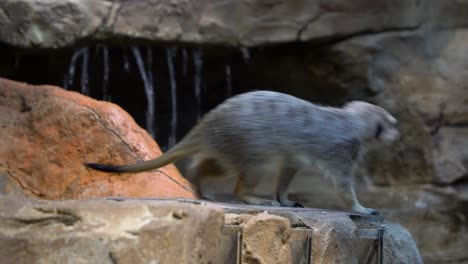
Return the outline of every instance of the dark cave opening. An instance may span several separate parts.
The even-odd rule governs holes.
[[[363,98],[369,96],[364,80],[358,80],[358,89],[346,89],[342,84],[348,77],[347,70],[340,64],[341,56],[328,48],[304,43],[294,43],[272,46],[239,49],[234,47],[148,44],[106,44],[96,44],[49,50],[26,50],[0,45],[0,76],[6,78],[38,85],[43,84],[55,85],[79,92],[88,89],[88,95],[98,100],[109,99],[130,113],[140,126],[147,128],[146,119],[148,104],[144,80],[139,67],[143,67],[145,73],[152,76],[152,83],[154,90],[154,123],[155,139],[163,150],[167,149],[171,135],[175,131],[171,129],[173,114],[171,91],[171,76],[176,90],[176,120],[175,139],[180,140],[197,121],[198,117],[210,110],[227,98],[234,95],[252,90],[269,90],[285,92],[316,103],[331,105],[340,105],[349,100]],[[138,52],[143,65],[138,65],[135,54],[135,48]],[[200,97],[196,96],[197,79],[200,84]],[[73,78],[70,78],[70,67],[74,70]]]

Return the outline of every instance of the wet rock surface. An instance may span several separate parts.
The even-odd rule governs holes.
[[[122,263],[237,263],[238,257],[244,263],[364,263],[377,257],[378,250],[375,246],[378,227],[385,226],[383,248],[385,263],[422,263],[414,241],[408,231],[397,224],[378,218],[369,218],[365,216],[351,216],[342,212],[302,209],[289,210],[284,208],[220,204],[202,201],[186,200],[181,201],[132,199],[115,201],[100,199],[57,201],[44,201],[21,199],[10,196],[0,196],[0,251],[3,263],[67,263],[71,262]]]
[[[158,145],[151,138],[146,131],[140,128],[127,113],[117,106],[106,102],[99,102],[88,97],[56,87],[48,86],[33,86],[0,78],[0,124],[2,132],[0,139],[0,188],[3,193],[25,194],[48,199],[81,198],[113,196],[159,197],[177,197],[194,198],[195,195],[187,181],[181,176],[176,168],[172,165],[150,172],[122,175],[97,172],[85,167],[84,162],[95,162],[117,164],[140,161],[161,155]]]

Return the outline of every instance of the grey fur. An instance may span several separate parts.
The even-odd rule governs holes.
[[[267,205],[298,206],[298,204],[287,199],[287,188],[296,173],[311,167],[317,167],[334,177],[345,201],[353,211],[368,214],[377,214],[375,210],[363,207],[356,198],[352,182],[352,176],[356,165],[369,147],[379,142],[390,143],[398,138],[399,134],[395,127],[396,119],[380,107],[362,101],[353,101],[340,108],[319,106],[289,95],[268,91],[255,91],[246,93],[230,98],[207,114],[203,118],[189,133],[184,139],[161,157],[138,164],[122,166],[114,166],[91,164],[89,166],[99,170],[120,172],[134,172],[157,168],[189,155],[194,155],[193,170],[198,186],[205,167],[212,165],[219,171],[236,174],[239,178],[235,193],[245,203]],[[276,195],[278,201],[266,200],[253,196],[253,191],[259,180],[259,175],[270,175],[277,182]]]

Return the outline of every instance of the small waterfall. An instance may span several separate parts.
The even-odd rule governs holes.
[[[174,64],[173,60],[175,55],[175,51],[174,48],[166,48],[166,56],[169,74],[170,81],[171,97],[171,120],[170,129],[169,144],[168,142],[169,147],[171,147],[175,144],[176,140],[177,124],[177,93],[176,80],[174,68]]]
[[[149,84],[150,82],[153,86],[153,59],[152,50],[150,47],[146,47],[146,52],[147,58],[146,56],[147,64],[147,73]]]
[[[111,99],[110,95],[108,91],[109,73],[110,73],[109,62],[109,52],[107,46],[102,46],[103,60],[103,68],[104,66],[103,73],[102,92],[102,96],[103,100],[107,101],[111,101]]]
[[[65,75],[63,87],[67,90],[70,89],[73,84],[75,76],[75,71],[77,62],[79,58],[83,55],[85,48],[80,48],[82,49],[75,50],[75,51],[72,56],[67,73]]]
[[[251,59],[251,57],[249,49],[246,47],[242,47],[241,49],[242,57],[244,61],[245,64],[249,64]]]
[[[227,96],[228,98],[232,96],[232,84],[231,69],[230,65],[226,65],[225,70],[226,82]]]
[[[82,54],[83,60],[82,65],[81,76],[80,81],[81,79],[81,93],[87,95],[89,95],[89,86],[88,88],[89,80],[88,70],[89,54],[89,48],[87,47],[85,48],[83,48],[83,52]]]
[[[202,57],[202,53],[200,48],[194,50],[193,55],[193,60],[195,72],[194,80],[194,84],[195,96],[197,107],[197,120],[199,120],[201,116],[201,94],[202,74],[202,68],[203,64]]]
[[[65,74],[63,87],[68,90],[73,84],[75,77],[76,67],[78,59],[82,58],[82,64],[80,82],[81,87],[80,91],[82,94],[89,95],[89,86],[88,88],[89,80],[88,70],[89,54],[89,47],[85,47],[79,49],[75,51],[72,57],[67,73]]]
[[[154,91],[153,82],[150,82],[148,75],[148,73],[145,69],[144,63],[139,48],[133,45],[131,48],[133,54],[141,76],[144,86],[147,99],[146,123],[146,128],[151,136],[154,138],[155,137],[154,124],[154,112],[155,108],[154,101]]]

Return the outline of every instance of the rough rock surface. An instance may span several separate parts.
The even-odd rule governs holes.
[[[243,241],[243,263],[291,263],[290,239],[291,235],[291,229],[289,220],[279,216],[271,215],[265,212],[250,218],[245,224],[242,229]]]
[[[0,198],[0,253],[2,257],[2,263],[164,263],[213,263],[219,254],[217,246],[221,237],[224,218],[222,210],[203,206],[170,202],[161,202],[154,204],[135,201],[122,202],[99,200],[72,200],[59,202],[31,201],[14,198]]]
[[[47,86],[31,86],[26,84],[0,79],[0,125],[2,132],[0,139],[0,186],[2,193],[24,193],[48,199],[79,198],[112,196],[161,197],[177,197],[194,198],[195,196],[189,184],[172,165],[151,172],[123,175],[102,173],[88,169],[82,164],[86,162],[95,162],[119,164],[152,158],[162,154],[158,146],[144,130],[139,127],[127,113],[117,106],[110,103],[100,102],[73,92],[69,92],[57,87]]]
[[[225,205],[209,203],[193,203],[197,201],[142,200],[112,201],[100,199],[57,201],[40,201],[0,196],[0,251],[3,263],[162,263],[238,263],[236,259],[241,258],[243,263],[271,264],[276,263],[367,263],[376,256],[375,239],[375,226],[386,225],[386,231],[383,250],[386,263],[422,263],[413,239],[407,230],[396,224],[372,218],[358,217],[353,220],[345,213],[303,209],[289,211],[282,208]]]
[[[249,69],[255,73],[255,84],[269,84],[252,89],[274,89],[301,95],[306,99],[344,102],[353,99],[371,100],[387,108],[398,118],[403,137],[400,143],[386,150],[371,153],[358,174],[358,195],[364,204],[378,209],[384,215],[408,228],[414,235],[426,263],[468,263],[468,210],[468,155],[466,150],[468,119],[468,63],[468,15],[468,0],[388,1],[348,1],[344,0],[322,1],[227,1],[90,1],[48,1],[0,0],[0,42],[21,47],[60,47],[72,45],[83,39],[100,40],[120,38],[135,38],[155,41],[186,42],[208,44],[262,46],[251,50]],[[292,194],[307,206],[325,208],[342,208],[332,188],[324,188],[322,180],[317,182],[306,174],[294,183]],[[0,187],[13,191],[6,183],[12,179],[0,172]],[[304,45],[280,45],[269,49],[262,44],[275,44],[281,42],[300,42]]]
[[[358,37],[338,44],[331,48],[350,57],[357,69],[361,68],[362,72],[355,74],[361,76],[370,88],[376,89],[375,101],[387,108],[398,117],[403,136],[401,142],[387,152],[381,151],[374,154],[367,160],[369,167],[361,171],[362,178],[368,183],[368,189],[360,194],[372,206],[384,209],[387,217],[402,224],[410,230],[416,239],[426,263],[467,263],[468,255],[464,247],[468,243],[467,214],[468,154],[466,150],[468,117],[468,79],[467,70],[468,48],[466,44],[468,32],[465,28],[448,27],[441,30],[435,27],[413,32],[395,33]],[[441,16],[434,23],[447,22],[448,16]],[[436,12],[445,12],[445,8]]]
[[[350,2],[341,0],[336,1],[301,0],[297,1],[282,0],[266,1],[253,0],[245,1],[214,0],[202,1],[177,0],[165,1],[149,0],[143,1],[65,0],[49,1],[5,0],[0,2],[0,41],[16,46],[29,47],[60,47],[75,44],[78,40],[122,37],[144,39],[156,41],[172,41],[250,46],[276,42],[303,41],[333,37],[342,37],[365,32],[377,32],[400,29],[415,28],[420,24],[427,8],[426,1],[367,1]]]

